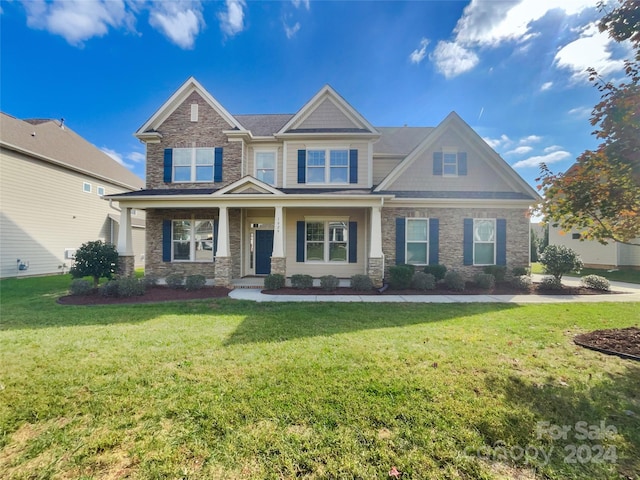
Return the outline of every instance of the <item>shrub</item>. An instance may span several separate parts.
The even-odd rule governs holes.
[[[158,277],[153,275],[144,275],[141,280],[142,284],[146,287],[150,287],[155,286],[158,284]]]
[[[339,279],[332,275],[327,275],[320,278],[320,285],[323,290],[328,291],[334,291],[338,288],[339,284]]]
[[[71,283],[69,290],[70,294],[78,296],[79,295],[87,295],[92,291],[93,287],[91,282],[85,279],[74,279]]]
[[[529,290],[532,285],[532,278],[528,275],[519,275],[512,278],[510,282],[511,286],[519,290]]]
[[[544,276],[537,289],[544,290],[562,290],[562,284],[560,279],[553,276]]]
[[[504,282],[507,270],[507,267],[502,265],[491,265],[483,267],[483,272],[494,276],[494,282],[499,283]]]
[[[283,288],[285,285],[285,276],[281,274],[270,274],[265,277],[264,284],[264,288],[267,290],[275,290]]]
[[[544,267],[546,273],[553,276],[560,282],[563,275],[570,272],[574,271],[578,273],[583,267],[583,263],[578,255],[574,250],[562,245],[548,245],[541,255],[539,261]]]
[[[201,275],[191,275],[186,277],[185,285],[185,289],[188,291],[200,290],[200,289],[204,288],[205,284],[206,284],[206,280],[205,276]]]
[[[131,276],[129,277],[124,277],[120,278],[117,282],[117,290],[116,295],[120,297],[130,297],[143,295],[145,292],[145,288],[144,284],[135,277]]]
[[[608,279],[604,277],[596,275],[588,275],[581,278],[581,282],[584,287],[597,290],[604,291],[610,291],[610,283]]]
[[[415,269],[414,265],[405,264],[400,265],[396,265],[389,268],[389,273],[390,277],[389,281],[391,289],[398,290],[406,289],[410,288]]]
[[[165,279],[166,283],[169,288],[177,289],[182,288],[184,281],[184,275],[183,275],[179,273],[173,273],[168,275]]]
[[[416,272],[413,277],[411,285],[413,289],[426,291],[435,289],[436,285],[436,279],[434,275],[430,273]]]
[[[292,287],[298,289],[305,289],[313,287],[313,279],[310,275],[300,274],[292,275],[291,280]]]
[[[373,285],[371,279],[367,275],[361,274],[351,276],[350,283],[352,289],[358,291],[367,291],[372,289]]]
[[[465,291],[465,281],[462,275],[458,272],[454,270],[450,270],[452,271],[447,271],[444,278],[444,282],[447,288],[456,291]]]
[[[440,264],[435,264],[433,265],[428,265],[424,267],[424,273],[428,274],[432,274],[435,278],[436,281],[444,279],[444,277],[447,271],[447,266]]]
[[[74,265],[70,268],[70,272],[73,278],[81,278],[87,276],[93,277],[94,283],[94,288],[98,288],[99,278],[103,278],[111,279],[117,271],[118,261],[118,253],[115,246],[98,240],[85,243],[78,248],[75,254]]]
[[[474,283],[480,288],[489,290],[494,288],[496,283],[496,279],[494,275],[489,273],[477,273],[474,278]]]
[[[119,293],[119,285],[118,280],[113,279],[108,281],[108,282],[100,287],[99,291],[102,296],[109,297],[117,297]]]
[[[512,269],[512,273],[513,277],[517,277],[529,275],[529,267],[519,266],[517,267],[513,267]]]

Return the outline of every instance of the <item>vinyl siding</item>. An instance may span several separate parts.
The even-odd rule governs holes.
[[[329,99],[325,99],[318,107],[314,109],[312,113],[299,124],[293,127],[297,129],[310,129],[333,128],[361,128],[361,126],[355,123],[350,119]]]
[[[66,263],[69,268],[72,261],[63,259],[65,248],[77,248],[87,241],[100,239],[108,242],[112,236],[110,214],[120,215],[118,211],[110,207],[108,202],[97,195],[96,189],[98,185],[103,186],[106,194],[123,193],[126,189],[80,173],[73,172],[46,162],[40,161],[10,150],[0,149],[0,186],[1,222],[0,277],[51,274],[61,272],[58,266]],[[30,263],[27,271],[17,271],[17,258]],[[83,192],[83,182],[91,183],[92,193]],[[139,264],[144,250],[135,250],[136,259]],[[136,218],[144,218],[144,212],[138,211]]]
[[[561,232],[560,229],[550,226],[549,229],[549,243],[553,245],[564,245],[578,253],[586,266],[596,266],[612,267],[618,265],[618,245],[612,241],[607,245],[603,245],[596,241],[573,239],[571,235],[575,232]]]
[[[389,174],[404,158],[404,156],[401,156],[393,158],[376,158],[374,155],[373,162],[373,185],[377,185],[381,183]]]
[[[619,266],[629,266],[640,267],[640,247],[631,245],[619,244]],[[633,240],[633,243],[640,244],[640,238]]]
[[[282,188],[282,172],[283,164],[282,155],[283,149],[281,144],[273,144],[249,145],[245,147],[245,170],[243,176],[245,175],[256,176],[255,167],[255,151],[276,151],[276,183],[275,188]]]

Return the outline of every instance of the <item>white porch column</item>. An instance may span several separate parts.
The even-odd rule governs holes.
[[[273,246],[272,257],[284,257],[284,235],[283,212],[283,206],[275,206],[274,229],[274,237]]]
[[[132,241],[131,209],[127,207],[122,207],[121,210],[119,226],[117,250],[120,256],[134,256]]]
[[[218,235],[217,242],[217,248],[215,256],[218,257],[230,257],[229,242],[229,229],[228,210],[226,206],[220,206],[219,209]]]
[[[375,206],[371,208],[370,247],[369,258],[379,258],[383,257],[382,244],[382,236],[381,213],[381,207]]]

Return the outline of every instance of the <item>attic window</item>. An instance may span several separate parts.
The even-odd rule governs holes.
[[[197,122],[198,120],[198,104],[196,103],[192,104],[191,105],[191,122]]]
[[[92,188],[91,184],[87,182],[83,182],[83,191],[86,193],[91,193]]]

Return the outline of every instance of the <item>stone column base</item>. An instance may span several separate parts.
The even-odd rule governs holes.
[[[375,288],[380,288],[383,283],[383,268],[384,262],[383,258],[379,258],[369,257],[368,262],[367,273],[373,284]]]
[[[135,256],[124,256],[120,255],[118,261],[118,268],[117,272],[119,276],[124,277],[129,277],[135,275]]]
[[[215,257],[215,286],[232,287],[232,257]]]
[[[286,276],[286,257],[271,257],[271,274],[280,274]]]

